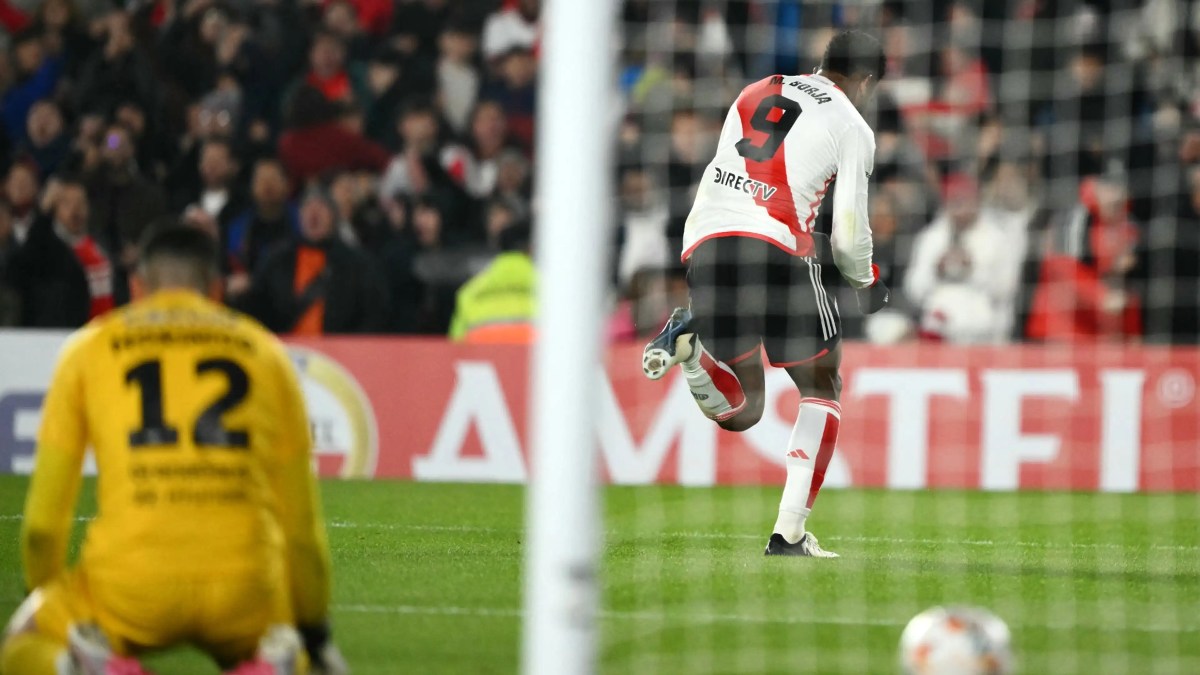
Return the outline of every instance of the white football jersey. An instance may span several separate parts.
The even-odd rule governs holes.
[[[725,236],[746,236],[766,240],[799,257],[814,254],[812,233],[820,203],[836,177],[838,182],[834,198],[832,241],[834,260],[843,276],[856,288],[873,284],[871,233],[868,220],[867,184],[873,170],[875,145],[873,131],[844,93],[827,77],[816,75],[770,76],[744,89],[727,114],[715,156],[702,177],[693,207],[685,224],[683,261],[706,239]]]

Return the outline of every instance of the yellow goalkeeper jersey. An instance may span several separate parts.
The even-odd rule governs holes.
[[[313,473],[308,421],[298,380],[281,343],[250,319],[186,290],[162,291],[94,321],[70,338],[64,347],[43,407],[34,472],[27,501],[22,546],[27,582],[32,589],[49,581],[65,570],[67,544],[87,446],[93,448],[98,472],[98,515],[89,523],[80,562],[91,578],[144,579],[149,583],[223,578],[268,569],[286,569],[295,620],[302,623],[325,619],[329,592],[329,559]]]

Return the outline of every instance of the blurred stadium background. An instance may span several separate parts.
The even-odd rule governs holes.
[[[1010,623],[1022,672],[1200,673],[1200,505],[1200,426],[1195,391],[1200,366],[1200,4],[1189,0],[998,0],[976,1],[618,0],[612,213],[605,326],[609,355],[595,415],[606,499],[600,661],[603,672],[893,672],[900,629],[928,605],[959,602],[989,606]],[[128,300],[127,278],[140,232],[160,219],[181,218],[219,238],[226,253],[226,300],[287,337],[305,381],[339,573],[335,617],[358,672],[514,672],[520,623],[521,489],[528,476],[528,344],[535,307],[527,228],[572,228],[573,223],[539,221],[532,183],[540,48],[538,0],[145,0],[3,0],[0,10],[8,47],[0,63],[0,156],[6,174],[0,216],[0,471],[0,536],[0,616],[21,599],[16,534],[42,394],[65,331]],[[842,439],[811,526],[843,559],[827,566],[761,559],[783,477],[782,458],[798,400],[784,377],[768,375],[768,415],[744,436],[720,434],[694,410],[685,386],[646,383],[634,366],[642,343],[687,295],[678,255],[684,220],[728,106],[742,86],[771,73],[811,72],[829,36],[840,27],[861,27],[881,37],[890,68],[871,111],[878,147],[870,208],[877,257],[895,306],[864,321],[843,297],[847,347]],[[159,662],[162,672],[210,672],[187,657]],[[297,304],[313,278],[326,280],[318,302]]]

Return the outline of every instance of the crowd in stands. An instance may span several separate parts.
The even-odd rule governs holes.
[[[0,66],[0,326],[74,327],[127,301],[140,236],[156,224],[182,220],[221,241],[225,301],[285,334],[382,333],[469,336],[468,315],[489,333],[506,319],[528,320],[534,272],[528,261],[529,227],[573,227],[572,223],[538,223],[532,199],[540,8],[539,0],[134,0],[0,0],[7,45]],[[779,0],[624,0],[621,9],[620,79],[614,101],[619,164],[615,173],[610,340],[637,341],[656,332],[672,306],[686,302],[687,286],[678,258],[683,224],[729,105],[743,85],[773,73],[809,72],[834,29],[857,26],[879,35],[889,56],[888,71],[869,115],[878,146],[870,207],[877,260],[893,293],[893,308],[863,321],[848,296],[841,302],[847,335],[884,343],[919,340],[977,343],[1082,340],[1197,342],[1200,332],[1200,3],[1195,0],[865,0],[854,2]]]

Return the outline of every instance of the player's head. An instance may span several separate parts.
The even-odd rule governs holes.
[[[877,39],[867,33],[857,30],[846,30],[835,35],[826,47],[820,66],[820,72],[838,84],[856,106],[860,107],[870,100],[879,81],[884,76],[886,68],[886,59],[882,47]]]
[[[153,228],[142,238],[137,273],[132,277],[131,288],[136,299],[160,290],[169,289],[188,289],[216,299],[221,296],[222,282],[219,267],[219,254],[217,242],[208,234],[201,230],[175,223]]]

